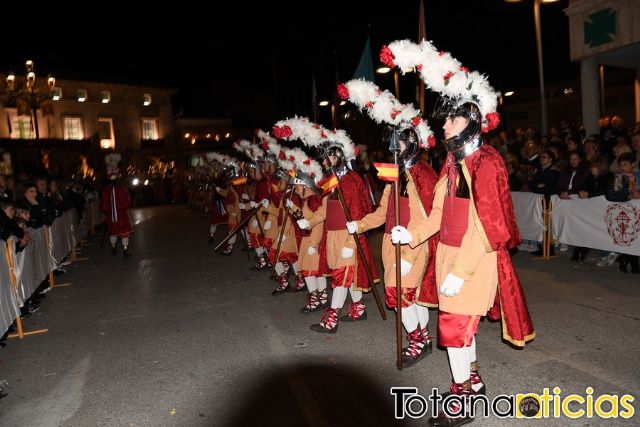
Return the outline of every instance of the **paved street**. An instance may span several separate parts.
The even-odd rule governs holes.
[[[388,321],[382,321],[371,295],[366,297],[370,319],[356,324],[341,324],[336,335],[323,335],[310,331],[309,324],[318,322],[320,314],[303,315],[298,312],[306,300],[303,293],[271,297],[274,282],[268,279],[268,273],[249,271],[252,262],[238,244],[231,258],[218,255],[206,244],[208,219],[179,205],[132,210],[135,227],[129,259],[109,254],[108,243],[100,248],[100,236],[94,236],[82,255],[91,259],[77,262],[63,278],[73,286],[50,291],[38,312],[25,320],[26,329],[49,328],[49,334],[8,341],[0,353],[0,378],[9,381],[8,396],[0,400],[0,426],[302,426],[394,426],[391,386],[415,386],[424,395],[451,382],[445,351],[436,350],[418,365],[399,372],[395,367],[394,312],[388,311]],[[601,269],[590,263],[574,269],[566,254],[549,261],[533,260],[529,254],[517,254],[513,260],[523,283],[538,336],[525,350],[516,350],[500,341],[500,323],[481,322],[477,339],[478,357],[489,394],[541,393],[543,388],[560,387],[562,396],[595,388],[594,395],[627,393],[640,397],[640,343],[637,339],[640,325],[640,276],[620,274],[615,267]],[[639,425],[640,417],[636,415],[633,420],[586,418],[571,422],[567,419],[517,421],[517,425]],[[472,425],[514,425],[516,420],[478,419]],[[426,419],[415,421],[404,420],[405,425],[426,425]],[[431,311],[431,329],[435,334],[435,311]],[[225,230],[218,230],[217,240],[222,239]]]

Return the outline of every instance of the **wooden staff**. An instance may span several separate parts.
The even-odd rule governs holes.
[[[277,245],[276,255],[273,267],[271,274],[271,277],[275,277],[275,267],[279,260],[280,254],[281,253],[282,239],[287,224],[288,216],[288,212],[287,201],[289,201],[292,199],[293,191],[293,184],[287,184],[287,188],[284,192],[290,191],[290,192],[286,200],[283,200],[278,215],[278,219],[284,210],[284,216],[282,226],[280,230]]]
[[[248,216],[244,219],[234,228],[231,231],[214,249],[214,251],[218,251],[222,246],[224,244],[236,233],[245,226],[248,222],[257,212],[261,208],[260,204],[251,210]]]
[[[362,260],[367,276],[370,285],[373,292],[374,297],[383,320],[387,319],[383,304],[373,279],[370,268],[360,241],[357,231],[353,235],[359,255]],[[352,222],[351,216],[346,204],[340,185],[339,178],[338,180],[338,184],[335,189],[338,195],[338,197],[345,215],[347,222]],[[331,163],[328,157],[328,153],[324,152],[325,158],[329,165],[331,165]],[[331,166],[332,173],[337,177],[335,169]]]
[[[397,369],[402,371],[402,314],[401,310],[402,306],[401,293],[401,244],[399,242],[395,244],[395,253],[396,293],[396,325],[397,359]],[[400,210],[399,207],[399,192],[400,188],[399,183],[399,177],[393,182],[395,226],[400,226],[399,215]],[[390,148],[394,155],[394,163],[398,169],[398,158],[400,151],[399,142],[397,138],[397,133],[394,131],[391,141]]]

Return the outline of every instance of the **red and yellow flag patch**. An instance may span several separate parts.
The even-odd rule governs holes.
[[[383,163],[374,163],[375,168],[378,170],[378,178],[384,181],[389,181],[394,182],[399,179],[399,170],[397,164]]]

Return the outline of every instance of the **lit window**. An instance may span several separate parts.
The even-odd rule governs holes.
[[[153,119],[146,118],[142,120],[142,140],[157,140],[158,138],[157,119]]]
[[[110,92],[108,91],[102,91],[101,94],[101,102],[104,104],[106,104],[110,102]]]
[[[11,131],[10,136],[11,139],[35,139],[35,131],[33,127],[32,117],[29,115],[22,115],[18,116],[16,112],[10,112],[9,116],[10,116]]]
[[[64,124],[63,135],[64,139],[76,140],[80,140],[84,139],[84,134],[82,124],[82,119],[79,117],[64,117]]]
[[[85,102],[87,99],[87,93],[86,89],[78,89],[77,94],[77,98],[78,102]]]
[[[115,148],[115,142],[113,126],[113,119],[109,118],[99,118],[97,128],[100,141],[100,146],[104,149]]]
[[[151,104],[152,100],[151,94],[147,93],[146,93],[144,94],[143,95],[143,104],[144,106],[148,106]]]
[[[54,87],[52,90],[52,100],[57,101],[61,99],[62,97],[62,89],[59,87]]]

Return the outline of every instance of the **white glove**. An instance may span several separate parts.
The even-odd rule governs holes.
[[[358,228],[358,224],[357,221],[346,222],[346,227],[349,233],[350,234],[354,234],[356,233]]]
[[[250,198],[247,194],[243,193],[241,197],[242,197],[243,200],[249,201],[250,199]]]
[[[391,237],[392,243],[396,244],[398,243],[403,244],[407,244],[411,242],[412,238],[411,234],[405,227],[401,226],[394,226],[391,231]]]
[[[293,202],[289,199],[287,199],[286,202],[286,206],[289,208],[293,208],[295,206]]]
[[[460,290],[464,283],[464,279],[460,278],[450,272],[446,277],[443,283],[440,288],[440,293],[448,297],[456,295],[460,292]]]
[[[259,205],[254,201],[251,201],[250,204],[251,208],[254,209]]]
[[[264,226],[264,230],[269,230],[271,226],[271,221],[269,220],[265,222]]]
[[[223,189],[218,186],[215,187],[216,192],[220,193],[222,190]]]
[[[241,210],[245,210],[245,204],[243,203],[239,203],[239,209]]]
[[[311,256],[316,254],[316,252],[317,252],[315,247],[311,246],[309,246],[308,249],[307,253]]]
[[[258,221],[254,219],[251,224],[252,228],[257,228],[258,226]]]
[[[401,263],[400,267],[401,273],[401,277],[405,277],[405,276],[409,275],[413,264],[406,261],[403,259],[401,259]]]
[[[269,205],[269,200],[265,199],[264,199],[259,203],[262,203],[264,209],[267,209]]]
[[[284,242],[286,239],[287,238],[285,234],[283,234],[281,240],[281,242]]]
[[[308,220],[303,218],[303,219],[298,220],[297,223],[299,228],[305,230],[310,229],[310,224]]]
[[[354,253],[354,249],[345,247],[343,247],[341,253],[342,258],[347,259],[352,257]]]

